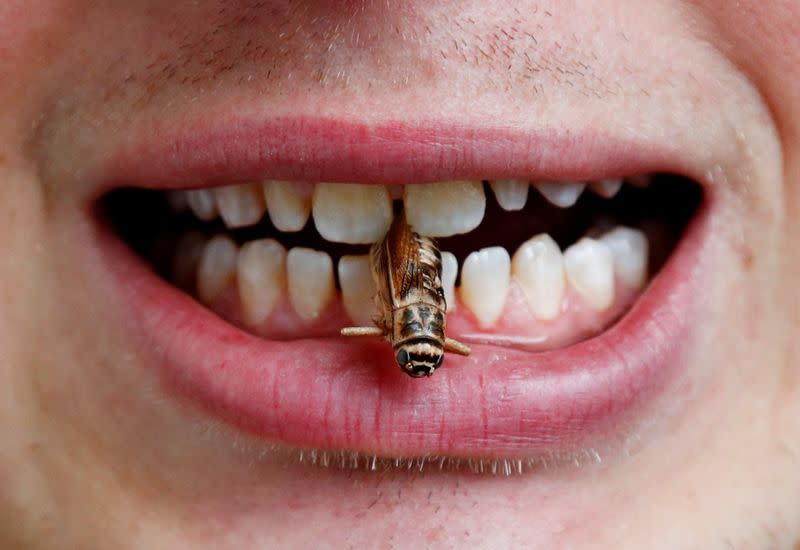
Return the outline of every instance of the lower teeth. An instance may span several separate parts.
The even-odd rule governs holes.
[[[669,252],[658,249],[649,254],[648,241],[656,230],[659,244],[666,240],[673,246],[701,199],[699,187],[685,180],[662,176],[643,189],[625,185],[611,200],[600,196],[614,193],[615,181],[592,184],[598,193],[584,193],[570,209],[553,206],[540,195],[529,193],[526,207],[513,212],[499,206],[518,207],[525,188],[517,182],[494,182],[478,228],[467,233],[438,239],[443,253],[443,284],[448,303],[448,334],[479,341],[516,343],[535,350],[563,346],[596,334],[626,311],[651,274],[655,273]],[[323,236],[341,240],[342,235],[352,235],[360,220],[335,220],[336,208],[314,210],[314,216],[332,217],[326,227],[342,226],[339,234],[320,235],[308,220],[311,188],[273,181],[264,195],[271,220],[252,225],[264,214],[264,204],[246,204],[233,192],[222,192],[223,201],[213,202],[205,190],[184,193],[195,214],[176,215],[167,208],[154,206],[152,193],[125,189],[108,197],[109,215],[133,247],[152,259],[156,268],[224,317],[259,335],[278,339],[336,335],[342,326],[369,324],[376,310],[372,297],[374,290],[366,255],[368,246],[326,242]],[[409,221],[428,204],[418,196],[435,185],[413,186],[405,191]],[[158,210],[159,227],[144,227],[129,207],[130,197],[141,201],[142,208]],[[368,186],[361,186],[348,201],[367,200],[370,210],[392,203],[389,194],[364,199]],[[552,202],[566,204],[576,186],[561,188],[546,188]],[[148,251],[168,239],[176,243],[166,260],[152,257]],[[450,191],[454,201],[467,202],[474,186],[459,184]],[[373,240],[388,222],[366,226],[357,241]],[[454,219],[438,229],[446,233],[461,222],[467,231],[476,221]],[[229,228],[222,228],[219,221],[199,223],[194,218],[214,218],[219,210]],[[293,234],[280,233],[279,227],[297,229],[304,221],[305,227]],[[648,234],[627,225],[649,227]],[[263,201],[250,187],[254,202]],[[328,193],[328,189],[318,187],[313,193]]]

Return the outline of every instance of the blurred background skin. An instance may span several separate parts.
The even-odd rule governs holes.
[[[0,366],[0,546],[6,548],[242,548],[315,545],[321,541],[336,547],[473,547],[796,548],[800,541],[800,291],[800,3],[787,1],[741,1],[453,2],[404,0],[396,2],[284,2],[5,0],[0,6]],[[719,288],[710,289],[708,328],[716,343],[694,353],[693,362],[716,365],[719,376],[687,414],[691,420],[656,432],[633,457],[617,457],[600,469],[577,469],[504,479],[463,476],[346,475],[287,465],[278,457],[260,457],[259,443],[173,403],[164,395],[119,320],[110,316],[97,282],[83,277],[80,231],[87,194],[86,171],[142,119],[160,118],[175,125],[190,110],[259,100],[278,113],[315,112],[354,117],[365,111],[389,118],[434,108],[449,116],[475,111],[513,118],[529,108],[568,120],[592,111],[601,125],[615,99],[603,94],[582,103],[570,89],[632,84],[614,73],[622,67],[633,68],[633,82],[661,93],[660,73],[677,87],[692,86],[679,75],[692,74],[715,85],[698,88],[684,109],[712,101],[742,114],[741,154],[751,156],[747,189],[736,189],[730,226],[738,235],[719,257]],[[579,50],[589,38],[602,60],[598,73],[567,88],[554,71],[540,75],[541,95],[531,95],[500,63],[434,62],[455,36],[470,45],[488,27],[504,28],[513,22],[536,29],[543,44],[569,43]],[[673,108],[659,115],[662,124],[687,114]],[[312,20],[328,33],[307,35]],[[395,27],[410,31],[403,40],[387,31]],[[551,62],[571,62],[548,49]]]

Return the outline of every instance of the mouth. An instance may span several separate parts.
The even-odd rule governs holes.
[[[539,170],[483,162],[484,174],[435,180],[432,175],[465,175],[463,166],[405,169],[377,147],[371,159],[330,155],[324,162],[297,155],[238,166],[181,158],[179,170],[154,160],[158,174],[143,185],[138,177],[117,177],[98,201],[98,239],[146,346],[159,350],[158,371],[175,394],[251,434],[298,449],[302,457],[331,452],[370,456],[391,461],[399,457],[513,458],[562,455],[602,446],[636,424],[681,374],[683,343],[691,337],[690,310],[699,286],[696,271],[707,234],[710,200],[703,183],[655,162],[618,160],[573,169]],[[402,210],[417,233],[434,238],[442,252],[442,283],[447,305],[447,335],[473,347],[468,358],[449,354],[434,376],[412,380],[397,367],[395,352],[385,340],[341,337],[344,326],[370,326],[378,312],[368,253]]]

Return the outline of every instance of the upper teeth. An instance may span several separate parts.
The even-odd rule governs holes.
[[[570,182],[556,182],[546,181],[533,184],[541,194],[552,203],[559,207],[566,208],[574,205],[586,187],[586,183]]]
[[[616,195],[623,185],[623,179],[606,179],[595,182],[589,183],[589,189],[599,195],[606,198],[610,198]]]
[[[347,184],[319,184],[314,191],[313,200],[313,214],[315,224],[321,236],[327,240],[354,244],[375,242],[381,239],[388,229],[393,217],[392,204],[388,191],[384,186]]]
[[[293,182],[275,181],[268,181],[263,184],[264,194],[270,218],[276,229],[285,232],[291,232],[300,231],[306,224],[311,211],[311,193],[306,189],[302,189],[301,185]],[[303,190],[307,192],[304,196]]]
[[[266,180],[261,186],[249,184],[224,187],[214,190],[202,189],[170,194],[170,202],[176,211],[188,204],[195,216],[207,222],[220,215],[227,226],[233,228],[253,225],[263,219],[265,210],[276,229],[286,232],[299,231],[305,227],[312,210],[315,226],[322,237],[329,241],[356,244],[367,244],[380,240],[390,224],[393,216],[392,200],[404,199],[408,221],[417,232],[431,237],[445,237],[472,231],[483,221],[486,201],[482,182],[476,180],[405,186],[392,185],[318,184]],[[551,203],[564,209],[575,204],[587,186],[586,182],[529,182],[525,180],[495,180],[490,183],[498,204],[506,211],[524,209],[531,184]],[[620,190],[623,182],[619,178],[589,182],[588,188],[602,197],[611,198]],[[647,183],[644,178],[639,178],[638,185]]]
[[[186,192],[187,201],[194,215],[199,219],[205,221],[213,220],[217,216],[218,212],[217,206],[213,191],[205,189],[191,190]]]
[[[483,218],[486,201],[481,181],[461,181],[429,185],[410,185],[405,188],[405,209],[409,225],[421,234],[434,237],[444,237],[471,231],[479,225]]]
[[[492,188],[495,194],[498,204],[506,211],[514,211],[523,209],[527,201],[529,186],[529,182],[522,180],[497,180],[492,182]]]
[[[217,205],[221,216],[227,226],[232,228],[249,226],[258,223],[264,214],[265,208],[261,186],[254,184],[246,184],[242,185],[230,186],[217,188],[215,194]]]

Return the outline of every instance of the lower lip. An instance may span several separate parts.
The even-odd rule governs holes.
[[[339,338],[266,341],[232,326],[155,275],[104,225],[95,231],[104,264],[113,277],[115,298],[123,300],[142,354],[160,351],[150,362],[175,396],[198,403],[210,414],[265,439],[301,447],[357,450],[384,456],[413,456],[436,455],[517,457],[564,451],[598,443],[649,412],[646,405],[654,402],[686,368],[684,356],[691,343],[690,311],[701,288],[699,261],[707,241],[710,214],[707,204],[694,219],[672,257],[623,319],[601,335],[565,349],[536,353],[491,346],[475,346],[468,358],[450,355],[432,378],[411,379],[397,368],[390,347],[381,341],[357,341]]]

